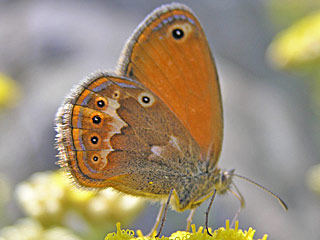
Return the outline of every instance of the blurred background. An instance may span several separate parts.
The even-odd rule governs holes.
[[[110,192],[95,193],[89,192],[78,192],[67,184],[55,163],[56,159],[54,121],[55,113],[72,86],[95,70],[114,70],[124,44],[135,28],[154,8],[171,1],[124,0],[112,1],[93,0],[89,1],[79,0],[0,0],[0,230],[0,239],[63,239],[101,239],[109,232],[115,230],[115,223],[119,220],[127,227],[147,233],[153,225],[160,205],[137,199],[120,202],[122,197]],[[222,155],[219,163],[220,167],[228,169],[235,168],[237,173],[250,178],[279,194],[288,205],[289,211],[285,212],[273,197],[255,186],[240,179],[233,179],[246,199],[246,207],[240,214],[240,228],[245,229],[251,226],[257,230],[256,237],[260,237],[266,232],[270,239],[319,239],[320,205],[320,96],[320,4],[318,0],[211,0],[193,1],[184,1],[198,16],[203,26],[215,57],[220,78],[224,106],[225,134]],[[210,216],[210,225],[215,229],[224,225],[225,219],[232,219],[240,203],[230,194],[216,197]],[[164,231],[165,235],[185,228],[185,222],[188,212],[180,213],[169,211]],[[193,221],[197,226],[204,225],[204,213],[209,202],[205,202],[197,211]]]

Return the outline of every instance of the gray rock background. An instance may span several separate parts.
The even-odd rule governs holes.
[[[205,1],[182,1],[192,8],[201,20],[216,59],[221,81],[225,115],[225,135],[222,155],[219,163],[222,168],[235,168],[237,173],[255,180],[281,196],[289,206],[289,212],[284,212],[276,200],[256,187],[240,179],[234,179],[246,200],[246,207],[240,215],[240,228],[247,229],[250,225],[257,230],[257,237],[265,233],[269,233],[269,239],[319,239],[320,205],[319,199],[309,191],[305,184],[305,177],[309,168],[319,162],[319,146],[314,135],[314,124],[316,117],[312,111],[309,101],[309,90],[302,79],[274,71],[267,66],[264,55],[267,47],[275,33],[266,10],[265,1],[233,0],[207,0]],[[12,187],[26,179],[34,172],[57,168],[55,160],[54,138],[55,134],[53,120],[57,109],[70,88],[88,74],[99,69],[114,69],[125,41],[143,18],[156,7],[169,1],[124,0],[114,1],[96,0],[92,1],[76,0],[60,1],[24,0],[0,0],[0,70],[18,81],[22,88],[22,98],[16,108],[0,113],[0,172],[8,178]],[[216,197],[209,222],[215,228],[222,226],[227,218],[231,220],[239,205],[239,201],[230,195]],[[151,204],[131,227],[147,232],[153,224],[158,210],[158,204]],[[187,213],[178,213],[170,211],[164,232],[168,234],[179,229],[184,229]],[[6,224],[12,224],[21,214],[13,197],[7,209]],[[203,225],[207,201],[197,211],[194,221],[197,225]]]

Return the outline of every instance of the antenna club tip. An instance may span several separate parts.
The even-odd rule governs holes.
[[[280,202],[283,207],[286,211],[288,211],[288,207],[286,203],[282,200]]]

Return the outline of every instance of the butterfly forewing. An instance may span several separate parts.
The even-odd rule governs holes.
[[[207,155],[210,151],[210,163],[211,167],[215,166],[218,160],[222,146],[223,130],[222,107],[219,83],[215,66],[206,37],[198,20],[190,9],[180,4],[172,4],[157,9],[140,25],[127,44],[120,59],[120,74],[134,79],[142,83],[162,100],[178,118],[188,130],[199,145],[203,155],[203,160],[207,159]]]

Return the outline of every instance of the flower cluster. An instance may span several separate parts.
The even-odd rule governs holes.
[[[38,236],[43,236],[52,232],[54,233],[64,231],[74,232],[79,236],[89,239],[100,239],[104,237],[106,233],[112,229],[115,222],[120,221],[126,225],[131,222],[142,208],[144,200],[120,194],[110,189],[103,190],[98,192],[81,190],[72,185],[70,180],[63,171],[57,171],[55,172],[40,172],[33,175],[27,181],[20,183],[17,187],[15,192],[18,202],[28,218],[21,223],[3,229],[0,233],[0,240],[11,239],[3,236],[13,235],[11,233],[19,233],[23,235],[23,231],[27,228],[32,230]],[[28,238],[26,239],[47,239],[44,237]],[[16,239],[25,239],[21,237],[14,238]],[[78,238],[69,238],[73,240]],[[66,238],[58,238],[61,240]]]
[[[200,239],[204,240],[208,239],[213,240],[253,240],[255,232],[252,228],[243,231],[238,228],[238,220],[236,223],[234,229],[230,228],[229,221],[230,220],[226,220],[226,228],[222,227],[214,231],[211,236],[207,234],[203,227],[199,227],[197,231],[195,225],[192,225],[192,232],[178,231],[174,233],[169,237],[161,237],[162,240],[168,240],[172,239],[179,240],[196,240]],[[120,223],[117,223],[117,233],[110,233],[106,236],[105,240],[150,240],[155,238],[153,237],[148,237],[142,236],[141,232],[138,232],[138,237],[134,237],[135,233],[133,230],[121,230]],[[265,234],[261,240],[267,240],[267,235]]]
[[[105,236],[105,240],[123,240],[136,239],[145,240],[154,239],[154,237],[146,237],[138,230],[136,238],[133,230],[121,230],[120,223],[117,223],[117,233],[105,234],[113,228],[114,222],[120,221],[124,224],[128,224],[138,212],[141,209],[143,201],[139,199],[117,194],[116,192],[108,189],[100,192],[84,191],[76,188],[69,184],[71,180],[61,171],[54,172],[42,172],[34,174],[29,180],[18,185],[15,193],[22,209],[26,214],[28,218],[20,219],[15,225],[6,227],[0,230],[0,240],[8,240],[19,239],[24,240],[37,239],[50,240],[57,239],[62,240],[101,239]],[[194,224],[191,232],[179,231],[174,233],[169,237],[160,237],[165,240],[173,239],[180,240],[212,239],[213,240],[232,239],[237,240],[252,240],[256,231],[250,228],[247,231],[239,229],[237,221],[234,228],[230,228],[229,221],[227,219],[225,228],[220,228],[214,231],[210,237],[201,226],[197,231]],[[262,240],[266,240],[268,235],[264,235]]]

